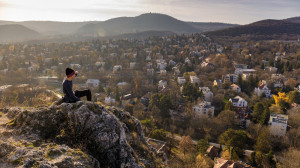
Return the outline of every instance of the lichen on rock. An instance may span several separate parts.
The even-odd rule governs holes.
[[[8,160],[9,164],[28,165],[39,167],[135,167],[156,167],[154,160],[154,154],[147,146],[140,122],[127,112],[113,107],[106,108],[96,103],[88,102],[78,102],[73,104],[63,103],[60,105],[53,105],[47,108],[34,108],[26,109],[18,108],[4,109],[3,111],[11,120],[7,124],[7,129],[13,130],[11,134],[17,136],[24,141],[20,145],[5,143],[7,142],[0,143],[0,160]]]

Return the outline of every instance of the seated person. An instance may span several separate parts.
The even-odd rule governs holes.
[[[63,102],[68,103],[74,103],[78,101],[81,101],[80,98],[86,96],[87,100],[87,101],[91,101],[91,91],[89,89],[80,91],[76,90],[74,95],[72,88],[72,80],[77,76],[77,72],[70,68],[66,68],[66,74],[67,78],[64,79],[63,84],[63,91],[64,95],[63,98]]]

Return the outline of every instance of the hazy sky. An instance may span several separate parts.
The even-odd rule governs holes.
[[[150,12],[167,14],[183,21],[210,22],[220,22],[246,24],[264,19],[282,19],[290,17],[300,16],[300,0],[0,0],[0,20],[11,20],[15,21],[34,20],[74,21],[89,21],[94,20],[103,21],[112,18],[124,16],[136,16],[141,14]]]

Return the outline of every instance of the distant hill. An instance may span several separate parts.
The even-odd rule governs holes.
[[[228,28],[239,26],[238,24],[229,24],[225,23],[211,22],[186,22],[188,23],[202,32],[211,31],[219,30],[223,29]]]
[[[300,16],[298,17],[294,17],[286,19],[284,20],[287,21],[288,21],[296,23],[300,23]]]
[[[10,25],[0,25],[0,42],[8,42],[23,41],[31,39],[35,39],[41,36],[40,35],[38,32],[37,32],[26,27],[21,25],[12,24]]]
[[[282,20],[264,20],[256,22],[255,22],[251,24],[240,26],[239,26],[233,28],[229,28],[221,30],[208,32],[204,33],[206,34],[213,37],[228,36],[233,37],[245,35],[255,37],[253,36],[258,36],[261,38],[267,37],[268,35],[268,38],[272,38],[272,36],[280,37],[285,36],[289,36],[300,35],[300,23],[296,23],[288,21]]]
[[[147,31],[170,31],[176,33],[191,33],[200,32],[198,29],[187,23],[176,19],[168,15],[151,13],[146,13],[148,14],[143,14],[136,17],[123,17],[111,19],[103,22],[97,23],[88,24],[82,27],[78,31],[79,33],[84,34],[96,35],[103,36],[118,35],[120,34],[135,33]]]

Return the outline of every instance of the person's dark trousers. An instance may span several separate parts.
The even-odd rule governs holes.
[[[87,100],[87,101],[91,101],[91,93],[90,89],[85,90],[79,91],[77,89],[75,92],[75,96],[79,98],[86,96]]]

